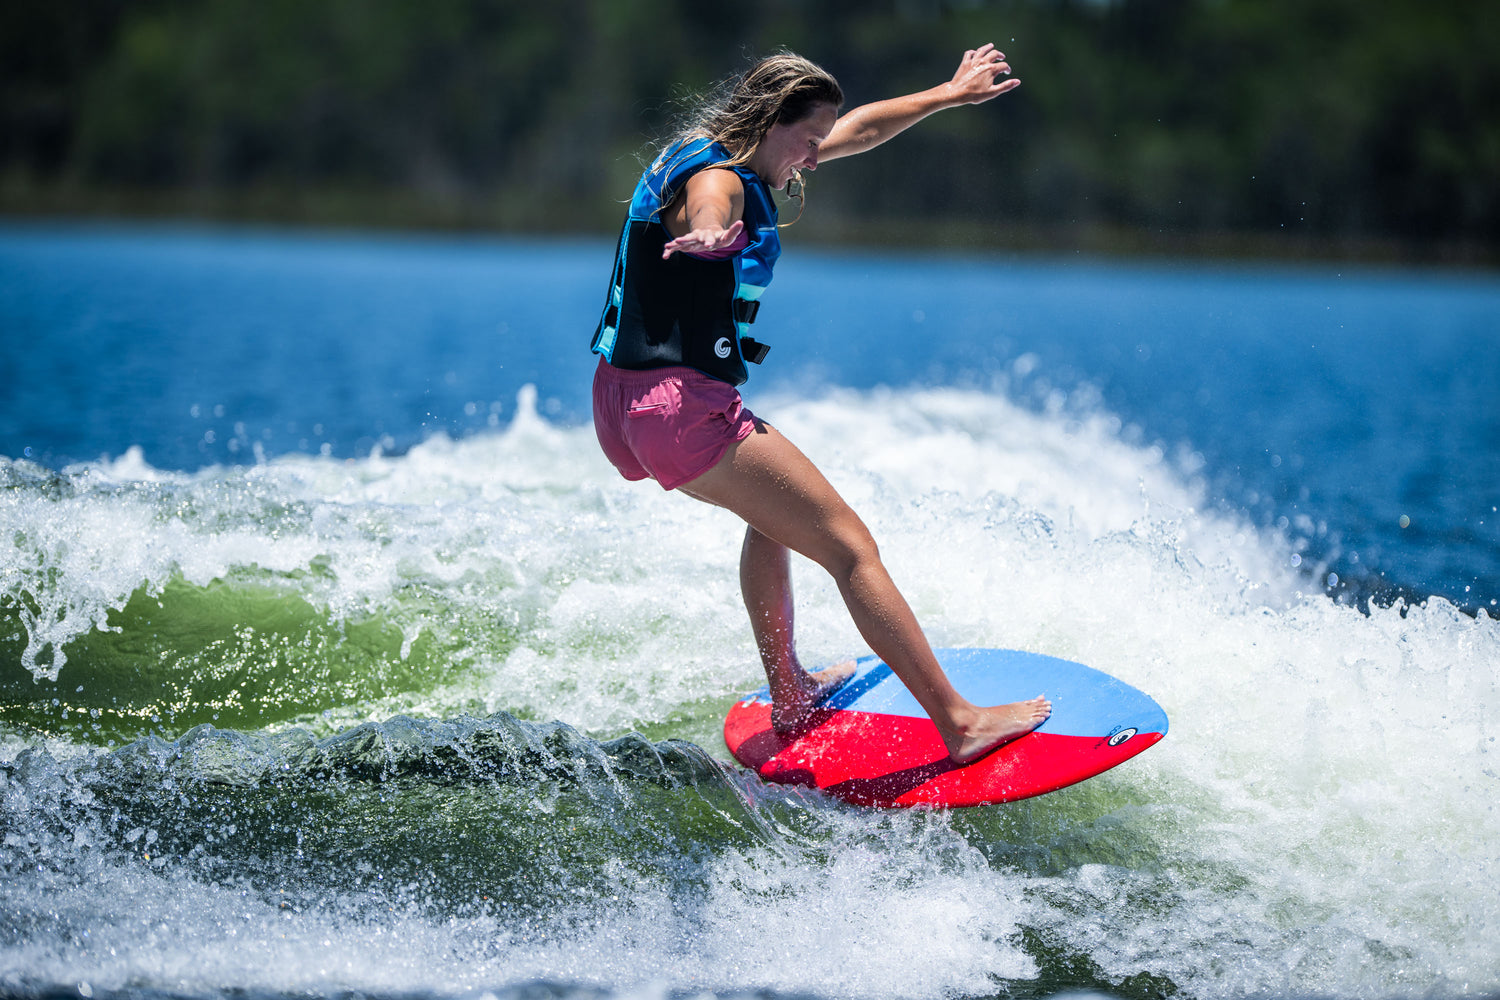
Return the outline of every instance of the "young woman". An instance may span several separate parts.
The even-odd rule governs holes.
[[[789,549],[816,561],[832,575],[863,638],[908,687],[936,725],[954,762],[967,763],[1039,726],[1051,712],[1045,697],[1001,706],[973,706],[954,689],[889,575],[868,530],[812,463],[785,437],[743,407],[736,387],[746,379],[746,361],[759,362],[767,350],[749,336],[749,328],[780,251],[772,189],[784,187],[800,201],[801,171],[875,147],[938,110],[990,100],[1018,86],[1002,53],[989,44],[965,53],[952,80],[925,91],[861,106],[840,117],[843,92],[827,71],[789,52],[762,60],[702,104],[690,125],[667,145],[637,185],[618,250],[610,289],[591,349],[601,355],[593,390],[595,428],[606,455],[628,480],[650,479],[738,514],[748,525],[741,552],[741,588],[772,693],[774,726],[794,732],[852,670],[852,663],[809,674],[795,656]]]

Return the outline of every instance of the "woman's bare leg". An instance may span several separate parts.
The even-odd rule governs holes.
[[[793,730],[806,719],[822,699],[843,683],[855,670],[852,660],[810,674],[802,668],[795,651],[793,624],[794,614],[789,549],[748,525],[741,554],[740,573],[742,592],[771,691],[773,727],[780,731]]]
[[[692,496],[736,512],[757,533],[822,565],[833,577],[859,631],[874,652],[896,673],[933,720],[954,762],[965,763],[1035,728],[1050,715],[1050,704],[1042,697],[1005,706],[977,707],[963,698],[949,682],[911,611],[887,573],[870,532],[816,468],[794,445],[768,424],[761,423],[755,433],[731,448],[714,467],[680,489]],[[742,559],[742,584],[750,583],[745,598],[755,624],[757,614],[764,616],[756,636],[764,658],[769,645],[773,660],[766,663],[768,677],[787,674],[777,657],[785,657],[791,642],[790,577],[769,563],[746,568]]]

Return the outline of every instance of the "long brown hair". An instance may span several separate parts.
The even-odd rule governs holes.
[[[724,80],[692,104],[684,121],[664,147],[663,154],[692,139],[708,139],[724,146],[731,156],[720,165],[740,165],[749,161],[771,128],[778,124],[792,125],[809,117],[818,105],[827,104],[839,108],[845,99],[841,87],[831,74],[806,58],[785,50],[759,60],[743,73]],[[795,172],[785,191],[799,203],[799,216],[804,203],[800,172]]]

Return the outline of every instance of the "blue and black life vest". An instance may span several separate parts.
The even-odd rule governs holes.
[[[727,161],[731,154],[721,145],[705,139],[689,141],[668,151],[644,173],[636,188],[620,239],[606,303],[590,348],[617,368],[639,370],[684,364],[736,386],[747,380],[746,360],[759,363],[768,349],[747,336],[780,252],[776,207],[769,188],[754,172],[742,166],[725,166],[739,175],[744,187],[744,226],[750,242],[733,257],[720,260],[699,259],[680,252],[663,261],[662,246],[672,238],[662,222],[661,215],[695,172]]]

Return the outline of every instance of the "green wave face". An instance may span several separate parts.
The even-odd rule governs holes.
[[[94,629],[64,646],[66,660],[54,681],[35,677],[21,665],[25,635],[13,597],[0,605],[0,717],[12,724],[97,744],[129,740],[154,732],[179,732],[200,724],[253,729],[282,724],[332,708],[376,701],[396,695],[429,691],[462,675],[469,665],[462,652],[425,629],[412,638],[385,616],[335,621],[294,590],[248,579],[197,586],[177,577],[155,594],[143,587],[136,590],[122,609],[109,611],[106,629]],[[492,650],[505,648],[505,636],[499,628],[487,635]]]

